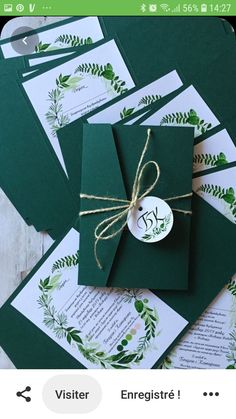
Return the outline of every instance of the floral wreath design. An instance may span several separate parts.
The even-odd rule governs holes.
[[[63,101],[66,92],[70,90],[75,92],[79,85],[80,81],[84,79],[85,74],[100,78],[109,83],[112,91],[118,95],[125,94],[128,90],[126,86],[126,82],[120,79],[118,75],[116,75],[110,62],[104,65],[85,63],[77,67],[73,74],[67,75],[60,74],[56,81],[56,88],[48,92],[48,100],[50,104],[49,108],[45,115],[51,129],[52,135],[56,135],[57,130],[67,125],[70,121],[69,115],[63,111]]]
[[[150,349],[152,342],[159,334],[156,329],[159,322],[159,318],[156,309],[149,306],[146,298],[142,299],[143,291],[134,289],[116,289],[116,293],[122,296],[124,302],[133,303],[136,311],[145,325],[145,334],[139,338],[137,348],[131,351],[124,348],[130,343],[124,339],[120,342],[124,345],[117,345],[117,352],[111,355],[97,345],[89,343],[81,336],[81,331],[76,329],[73,325],[69,325],[67,315],[62,312],[58,313],[53,302],[53,290],[59,290],[64,286],[61,280],[62,270],[76,266],[79,262],[79,251],[74,255],[67,256],[56,261],[51,270],[52,274],[45,279],[41,279],[38,286],[41,293],[37,301],[39,307],[43,312],[43,322],[45,326],[51,330],[57,339],[65,339],[69,345],[73,345],[82,354],[84,358],[102,368],[127,369],[139,364],[144,357],[146,352]]]

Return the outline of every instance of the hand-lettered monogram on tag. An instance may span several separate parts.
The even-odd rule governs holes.
[[[173,224],[173,214],[171,209],[167,203],[161,199],[153,196],[148,196],[139,201],[134,209],[128,213],[128,227],[131,233],[139,240],[150,243],[159,241],[166,237],[170,232],[172,228]]]

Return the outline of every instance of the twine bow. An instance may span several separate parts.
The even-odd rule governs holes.
[[[97,253],[97,247],[100,240],[108,240],[114,238],[124,229],[127,224],[127,214],[136,206],[138,202],[146,196],[155,188],[160,176],[160,168],[156,161],[151,160],[143,164],[143,161],[149,145],[151,137],[151,130],[150,127],[147,131],[147,138],[138,164],[132,190],[131,200],[128,200],[110,197],[91,195],[81,193],[79,198],[83,199],[105,201],[122,203],[123,205],[102,208],[93,210],[83,211],[78,215],[83,216],[112,211],[119,211],[118,213],[101,221],[96,227],[94,233],[95,237],[94,252],[95,259],[98,267],[102,270],[102,266]],[[156,174],[154,182],[142,193],[140,193],[143,178],[145,170],[151,166],[153,166]],[[192,192],[187,194],[166,198],[162,200],[168,201],[192,197]],[[171,210],[187,215],[191,215],[193,212],[175,208]],[[116,230],[109,233],[113,226],[115,225],[125,218],[125,220],[120,227],[118,226]]]

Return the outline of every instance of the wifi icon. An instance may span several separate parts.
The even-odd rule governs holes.
[[[169,12],[170,10],[170,8],[168,4],[160,4],[160,8],[165,12]]]

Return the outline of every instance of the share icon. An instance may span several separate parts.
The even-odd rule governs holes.
[[[31,397],[27,396],[24,395],[25,392],[29,392],[31,391],[31,387],[28,386],[24,389],[26,390],[20,391],[19,391],[16,393],[17,397],[22,397],[24,398],[26,402],[30,402],[31,401]]]

